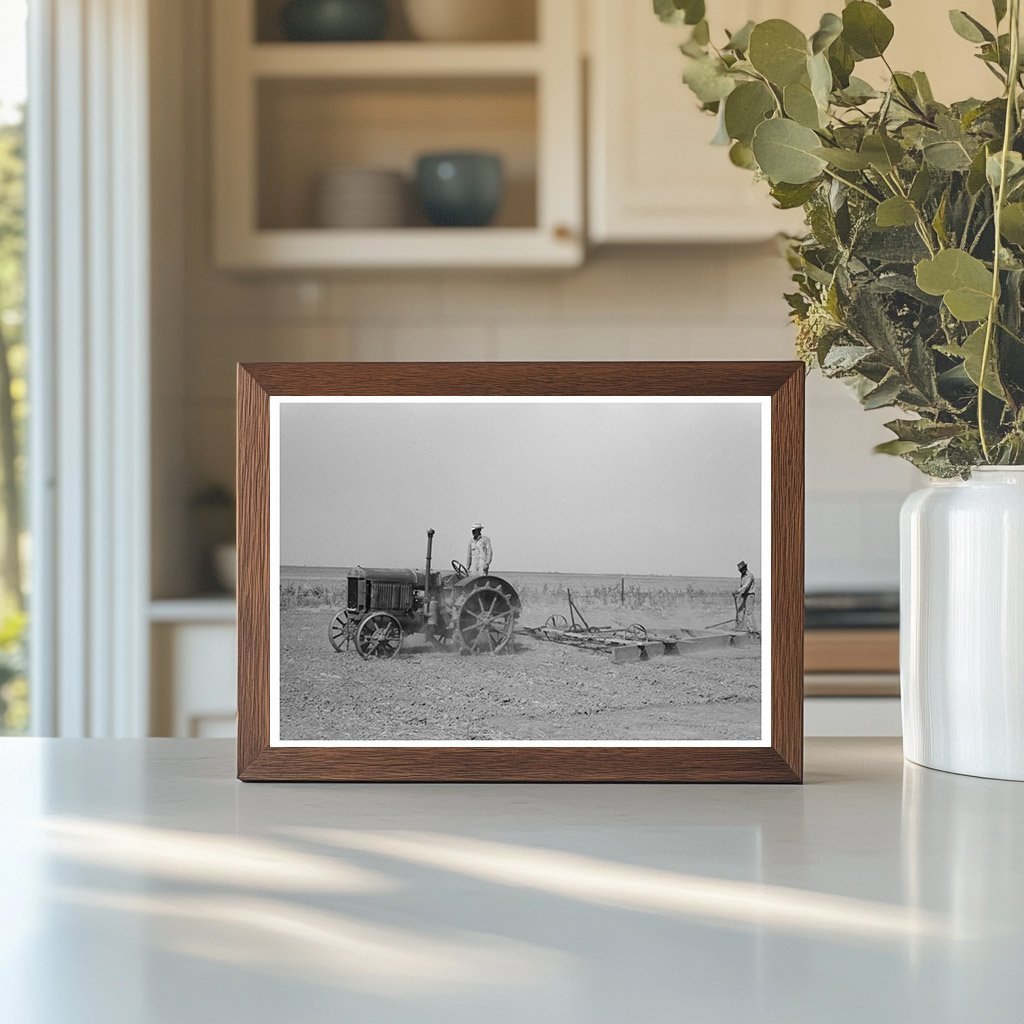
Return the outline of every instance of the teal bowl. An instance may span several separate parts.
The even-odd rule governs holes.
[[[387,0],[290,0],[281,13],[281,25],[286,39],[294,41],[326,42],[343,41],[368,41],[381,39],[386,32],[388,19]]]
[[[491,222],[501,205],[505,189],[503,164],[501,158],[494,154],[478,152],[447,152],[426,154],[418,158],[416,170],[416,190],[425,215],[432,225],[448,227],[481,227]]]

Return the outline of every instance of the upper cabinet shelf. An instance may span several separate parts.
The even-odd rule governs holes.
[[[564,0],[518,0],[529,13],[530,36],[499,41],[433,42],[413,40],[399,21],[397,38],[366,42],[294,42],[280,39],[278,0],[220,0],[211,7],[213,34],[214,251],[218,266],[234,269],[381,267],[568,267],[582,263],[584,249],[582,127],[582,66],[577,3]],[[501,199],[485,226],[436,226],[445,219],[415,185],[418,157],[437,153],[460,155],[436,168],[442,182],[458,175],[486,175],[496,156],[502,182],[490,191]],[[484,156],[465,162],[466,153]]]
[[[400,78],[442,75],[446,77],[525,76],[540,75],[544,72],[545,51],[534,43],[446,43],[402,42],[350,43],[287,43],[261,44],[250,47],[247,62],[252,74],[257,77],[289,77],[302,78],[338,76]]]

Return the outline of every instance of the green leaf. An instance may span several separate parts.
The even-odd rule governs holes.
[[[915,441],[903,440],[892,440],[875,445],[873,449],[874,453],[901,456],[909,452],[914,451],[920,447],[919,443]]]
[[[934,96],[926,73],[922,71],[918,71],[913,73],[912,77],[917,88],[918,94],[926,104],[934,103]]]
[[[823,127],[824,123],[822,113],[807,81],[803,81],[786,86],[783,90],[783,106],[786,114],[790,119],[807,128],[816,129]]]
[[[1024,246],[1024,203],[1014,203],[1008,205],[1003,209],[1001,219],[1001,234],[1004,239],[1014,244]]]
[[[964,370],[975,386],[980,386],[982,362],[984,351],[985,325],[981,325],[959,346],[938,346],[936,350],[953,358],[962,360]],[[1005,392],[999,379],[996,367],[995,341],[990,344],[989,358],[985,373],[985,391],[998,398],[1005,400]]]
[[[839,38],[843,30],[843,23],[841,18],[831,13],[826,13],[821,16],[819,30],[812,35],[811,42],[812,53],[816,55],[828,49],[835,40]]]
[[[779,209],[793,209],[803,206],[814,194],[818,186],[817,180],[797,185],[786,183],[775,184],[771,189],[771,194]]]
[[[897,196],[887,199],[879,204],[875,212],[875,221],[877,226],[881,228],[908,226],[915,224],[917,220],[917,215],[914,207],[910,200]]]
[[[946,229],[946,222],[949,206],[950,192],[947,188],[943,193],[931,223],[941,246],[943,247],[948,246],[949,242],[948,233]]]
[[[753,152],[749,145],[741,141],[735,141],[730,149],[729,156],[731,163],[738,167],[748,170],[756,170],[758,169],[755,157]]]
[[[989,310],[992,273],[983,262],[960,249],[946,249],[930,259],[923,260],[916,265],[915,271],[918,287],[927,294],[941,296],[953,316],[964,322],[972,322],[986,318]]]
[[[919,206],[924,202],[928,195],[932,186],[934,179],[933,173],[927,164],[922,164],[920,169],[915,176],[908,194],[909,199],[915,204]]]
[[[669,24],[682,24],[695,25],[705,17],[705,0],[653,0],[653,10],[662,22]]]
[[[862,397],[861,402],[867,411],[894,405],[897,401],[902,390],[902,385],[898,376],[894,374]]]
[[[982,147],[971,160],[965,185],[970,195],[975,196],[986,185],[986,167],[988,156],[988,151],[986,147]]]
[[[725,101],[725,126],[731,138],[750,145],[755,128],[775,110],[775,100],[769,88],[761,82],[746,82],[738,85]]]
[[[862,59],[880,57],[885,51],[893,37],[894,29],[892,22],[875,5],[864,0],[853,0],[843,10],[843,38],[853,51]]]
[[[1012,191],[1015,186],[1015,182],[1024,174],[1024,157],[1012,150],[1006,154],[1006,178],[1008,190]],[[1003,166],[1003,155],[1001,151],[990,155],[986,162],[986,177],[993,191],[998,189]]]
[[[841,35],[827,50],[828,60],[837,88],[844,89],[850,85],[852,72],[855,66],[855,56]]]
[[[761,171],[773,183],[803,184],[818,178],[827,164],[816,153],[821,141],[815,132],[787,119],[778,118],[760,123],[753,134],[752,148]]]
[[[833,77],[827,58],[823,53],[810,58],[807,63],[807,69],[811,92],[814,97],[818,107],[823,114],[822,125],[826,125],[831,92],[833,87]]]
[[[971,165],[971,158],[961,143],[952,141],[942,140],[923,145],[922,153],[925,160],[934,167],[940,170],[953,171],[959,171],[968,170]]]
[[[682,0],[685,12],[684,23],[690,25],[696,25],[705,18],[706,11],[705,0]]]
[[[866,169],[871,166],[870,159],[858,152],[845,149],[830,147],[819,147],[813,152],[831,165],[845,171],[854,171]]]
[[[747,57],[757,71],[773,84],[783,87],[796,83],[805,73],[809,52],[807,39],[795,26],[781,19],[770,19],[755,26],[751,33]]]
[[[919,93],[918,84],[912,75],[899,72],[895,72],[892,77],[892,82],[898,102],[912,112],[916,112],[924,108],[924,99]]]
[[[705,59],[690,59],[684,71],[683,81],[704,104],[720,101],[730,94],[736,86],[734,79],[728,74],[717,60]]]
[[[840,91],[842,99],[850,104],[857,105],[876,98],[880,95],[870,84],[855,76],[850,76],[848,85]]]
[[[745,54],[749,47],[751,33],[756,23],[753,21],[748,21],[745,25],[735,32],[730,35],[729,41],[723,49]]]
[[[898,440],[913,441],[919,444],[927,444],[957,436],[964,429],[960,424],[952,423],[941,423],[922,418],[917,420],[896,420],[886,423],[885,427],[896,435]]]
[[[865,136],[862,142],[860,152],[869,162],[870,166],[884,173],[890,173],[894,171],[904,156],[903,148],[894,139],[878,134],[870,134]]]
[[[963,11],[955,10],[949,10],[949,19],[954,31],[963,38],[975,44],[980,44],[987,41],[992,42],[996,36],[975,19]]]

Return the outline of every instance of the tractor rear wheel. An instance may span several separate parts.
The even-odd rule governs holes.
[[[355,640],[357,651],[364,660],[393,658],[399,653],[403,637],[401,625],[394,616],[386,612],[375,612],[365,617],[360,624],[356,633]]]
[[[486,585],[474,589],[462,604],[457,616],[458,633],[464,650],[470,653],[495,653],[504,649],[512,638],[515,622],[515,614],[509,599],[502,591],[495,587]]]

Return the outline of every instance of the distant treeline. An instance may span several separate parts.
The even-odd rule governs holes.
[[[573,583],[569,588],[575,601],[584,612],[589,608],[623,607],[640,611],[646,609],[671,610],[681,608],[728,606],[733,581],[693,580],[681,579],[662,585],[642,585],[630,582],[630,577],[621,577],[613,583],[610,577],[601,576],[593,584],[580,577],[564,577]],[[303,579],[283,579],[280,589],[281,608],[305,607],[316,608],[325,607],[344,608],[347,602],[347,588],[343,580]],[[554,579],[532,580],[510,574],[507,578],[515,586],[526,610],[532,606],[545,609],[562,605],[568,608],[566,587],[563,581]]]

